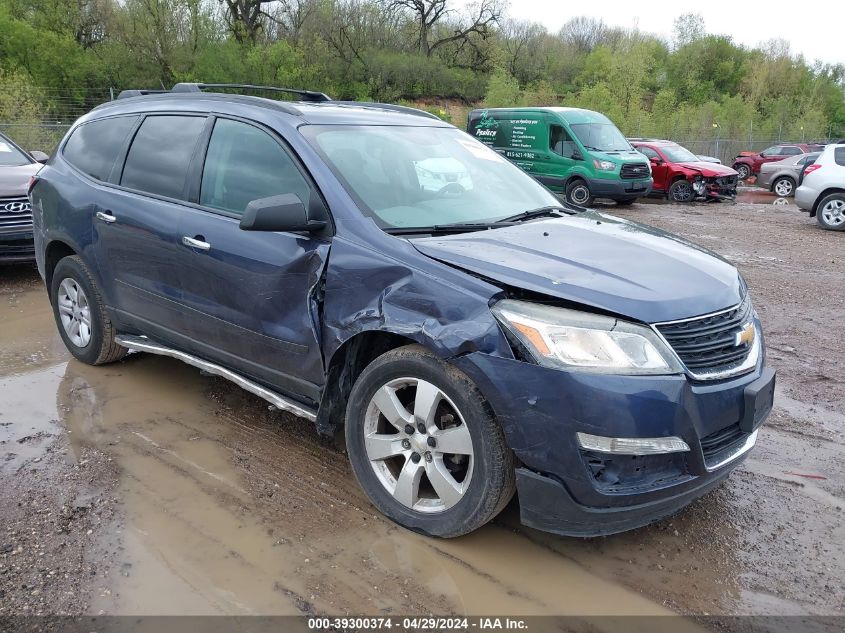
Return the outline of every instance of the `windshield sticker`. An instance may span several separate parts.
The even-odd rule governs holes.
[[[6,143],[1,141],[0,142],[0,152],[7,152],[11,153],[12,151],[11,147]]]
[[[485,160],[497,162],[506,162],[498,153],[487,146],[474,140],[464,139],[458,139],[458,143],[476,157]]]

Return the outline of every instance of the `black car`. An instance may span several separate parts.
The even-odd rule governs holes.
[[[299,103],[206,91],[210,86],[180,83],[170,93],[130,93],[87,114],[73,126],[32,187],[37,261],[52,303],[59,333],[75,358],[93,365],[119,361],[131,350],[171,356],[225,378],[316,425],[326,435],[344,428],[352,471],[375,506],[399,525],[444,538],[465,534],[492,519],[517,492],[524,524],[563,534],[583,536],[620,532],[670,515],[722,482],[750,451],[773,402],[774,372],[766,367],[761,326],[745,283],[732,264],[677,237],[622,219],[562,204],[549,190],[484,144],[426,112],[396,106],[332,101],[322,93],[298,91]]]

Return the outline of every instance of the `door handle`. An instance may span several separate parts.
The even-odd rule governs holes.
[[[187,246],[190,247],[205,251],[208,251],[211,247],[211,245],[201,239],[197,239],[203,236],[197,236],[197,238],[193,238],[186,236],[182,236],[182,243]]]
[[[96,217],[106,223],[110,224],[115,222],[117,218],[114,216],[102,211],[97,211],[95,215]]]

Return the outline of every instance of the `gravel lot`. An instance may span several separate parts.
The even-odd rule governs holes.
[[[841,326],[845,297],[845,235],[822,231],[795,207],[771,205],[772,199],[757,195],[752,202],[679,206],[648,202],[606,211],[680,234],[734,261],[747,279],[766,332],[770,364],[780,370],[776,407],[749,460],[720,488],[675,517],[631,533],[589,540],[556,537],[520,527],[515,503],[492,524],[470,536],[450,541],[435,541],[399,529],[377,515],[357,487],[341,450],[320,440],[307,422],[268,409],[263,401],[171,359],[133,354],[118,365],[94,368],[70,360],[57,335],[43,287],[32,266],[0,268],[0,557],[0,615],[43,613],[193,614],[367,614],[484,613],[533,614],[845,614],[845,450],[845,349]]]

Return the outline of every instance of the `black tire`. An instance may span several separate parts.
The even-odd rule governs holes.
[[[121,360],[127,353],[127,349],[115,343],[115,331],[112,323],[107,314],[99,291],[91,273],[79,256],[68,256],[59,261],[53,272],[50,290],[50,298],[58,330],[67,348],[75,358],[89,365],[100,365]],[[59,309],[59,295],[62,282],[69,279],[74,281],[84,292],[90,312],[90,341],[82,347],[72,341],[62,322]]]
[[[835,231],[845,231],[845,193],[833,193],[823,198],[818,204],[816,208],[816,216],[818,224],[824,229]],[[832,214],[836,211],[832,209],[830,213],[825,210],[828,205],[835,205],[839,207],[837,216]]]
[[[695,198],[695,193],[691,183],[687,180],[683,179],[684,180],[677,180],[671,184],[668,194],[670,200],[679,203],[687,203],[692,202]]]
[[[593,204],[594,199],[587,183],[584,180],[576,179],[569,182],[566,187],[566,199],[569,203],[584,207],[588,207]]]
[[[466,375],[418,345],[409,345],[385,353],[370,364],[361,374],[353,386],[347,406],[345,430],[346,444],[353,471],[360,485],[374,505],[385,515],[398,524],[418,533],[447,538],[460,536],[469,533],[490,521],[507,505],[515,492],[515,472],[514,459],[492,410],[475,385]],[[365,420],[372,400],[377,391],[392,381],[406,378],[424,380],[434,385],[453,403],[468,428],[472,446],[472,473],[466,490],[454,505],[434,513],[415,510],[397,500],[380,479],[369,459],[365,443]],[[397,456],[400,471],[409,465],[410,457]],[[399,432],[398,439],[414,437],[415,431],[407,436]]]
[[[633,204],[637,199],[638,198],[627,198],[623,199],[618,199],[615,201],[618,206],[629,206]]]
[[[772,192],[781,197],[790,197],[794,196],[796,185],[795,180],[788,176],[781,176],[772,183],[771,190]],[[781,191],[777,191],[780,187]]]
[[[738,172],[738,180],[744,180],[750,177],[751,174],[751,170],[749,166],[743,163],[733,164],[733,169]]]

